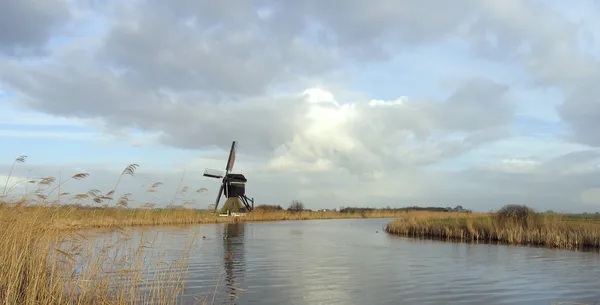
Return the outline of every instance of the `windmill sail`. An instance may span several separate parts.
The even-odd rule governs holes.
[[[214,208],[215,212],[216,211],[221,197],[224,189],[224,185],[221,185],[217,196]]]
[[[228,162],[226,168],[226,169],[228,172],[232,171],[235,162],[236,148],[236,141],[233,141],[229,156]]]
[[[225,175],[224,171],[212,169],[206,168],[203,175],[208,177],[217,178],[223,178]]]

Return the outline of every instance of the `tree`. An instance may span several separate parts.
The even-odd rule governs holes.
[[[304,204],[301,202],[297,200],[294,200],[290,205],[288,208],[288,211],[299,212],[304,210]]]
[[[275,206],[276,205],[259,205],[254,208],[255,211],[280,211],[284,209],[279,205]]]

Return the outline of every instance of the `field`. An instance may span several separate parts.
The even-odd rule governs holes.
[[[600,250],[600,215],[575,215],[536,213],[527,207],[519,206],[506,206],[497,213],[410,213],[391,222],[386,226],[386,232],[396,235],[418,238],[426,238],[452,241],[479,242],[515,245],[540,246],[552,248],[579,250],[587,249]],[[519,213],[512,213],[517,209]]]

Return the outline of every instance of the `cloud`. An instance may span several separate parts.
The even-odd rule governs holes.
[[[559,112],[562,118],[569,123],[573,130],[573,134],[570,138],[574,141],[596,147],[600,147],[600,136],[597,131],[600,129],[600,90],[597,85],[600,80],[600,73],[597,77],[592,79],[571,92],[566,98],[564,103],[558,107]]]
[[[46,44],[50,39],[52,35],[58,33],[59,29],[72,17],[68,1],[62,0],[21,0],[17,1],[2,1],[0,4],[0,54],[4,53],[10,55],[38,55],[46,53]]]
[[[159,141],[163,144],[186,149],[209,148],[213,146],[226,147],[231,140],[240,139],[246,153],[263,155],[267,158],[274,154],[278,160],[270,164],[290,164],[290,159],[299,164],[320,159],[323,167],[330,162],[359,174],[386,166],[384,158],[401,163],[400,159],[405,157],[407,165],[425,164],[458,155],[476,146],[503,136],[502,128],[511,123],[514,115],[514,104],[509,100],[507,86],[482,78],[467,81],[445,101],[406,101],[352,102],[336,101],[333,93],[316,88],[310,89],[303,94],[274,95],[244,98],[240,100],[216,103],[205,99],[194,100],[194,95],[144,92],[112,73],[99,67],[87,66],[84,59],[77,68],[66,62],[59,66],[53,64],[19,68],[14,62],[0,73],[9,85],[23,94],[12,100],[26,102],[30,107],[57,115],[103,120],[112,129],[133,128],[159,133]],[[412,148],[402,150],[401,145],[412,145],[425,150],[416,160]],[[454,133],[463,133],[459,139],[447,140]]]
[[[309,208],[352,206],[401,206],[414,205],[455,206],[459,204],[480,211],[495,209],[507,203],[525,203],[539,210],[552,209],[558,211],[593,211],[597,206],[594,200],[600,177],[600,157],[593,158],[590,150],[564,155],[547,160],[500,160],[505,167],[483,167],[446,171],[428,171],[409,169],[404,171],[386,170],[381,172],[381,177],[375,182],[344,173],[344,170],[312,171],[303,171],[292,174],[285,172],[275,172],[261,167],[255,168],[243,159],[235,166],[238,171],[242,168],[249,179],[247,190],[248,195],[255,198],[259,204],[278,204],[285,206],[295,199],[303,200]],[[147,202],[153,202],[161,207],[172,201],[180,179],[184,178],[182,186],[189,186],[190,192],[177,197],[177,203],[193,199],[195,207],[205,207],[214,202],[220,180],[202,177],[203,167],[219,168],[223,159],[199,159],[189,162],[183,162],[175,169],[156,170],[149,164],[141,164],[134,177],[127,176],[122,179],[117,194],[132,193],[132,206],[140,206]],[[65,177],[80,172],[90,172],[89,179],[68,182],[61,189],[74,194],[86,192],[94,187],[105,193],[112,189],[122,168],[116,164],[97,165],[89,164],[38,165],[17,165],[13,174],[16,180],[26,175],[29,168],[33,168],[29,177],[56,176],[60,173]],[[158,180],[164,183],[157,193],[145,193],[150,185]],[[209,190],[205,193],[193,193],[203,187]],[[7,172],[9,166],[0,166],[0,172]],[[30,185],[29,190],[34,192],[37,185]],[[12,195],[17,196],[17,190]]]
[[[44,2],[44,10],[30,9],[42,4],[30,0],[0,5],[0,19],[19,31],[0,31],[0,86],[6,94],[2,100],[18,109],[24,108],[92,128],[85,136],[102,133],[131,140],[133,145],[159,144],[180,149],[226,153],[232,140],[239,140],[240,157],[258,194],[265,200],[291,200],[294,196],[320,201],[378,205],[395,201],[415,204],[492,206],[517,200],[560,208],[561,202],[576,205],[594,202],[593,180],[598,178],[594,148],[600,146],[598,89],[600,53],[594,40],[593,20],[571,18],[557,2],[540,8],[536,1],[398,1],[375,0],[366,5],[361,1],[327,2],[322,1],[280,2],[265,0],[245,2],[149,1],[92,3]],[[201,167],[222,167],[219,156],[204,155],[180,166],[189,168],[190,180],[200,177]],[[411,68],[385,65],[414,52],[440,55],[426,62],[410,62]],[[362,70],[375,67],[391,78],[383,84],[360,77]],[[82,133],[35,131],[36,136],[81,140]],[[414,90],[402,80],[425,79],[424,71],[436,71],[419,90]],[[553,117],[552,125],[532,126],[537,118]],[[34,136],[32,130],[16,130],[11,126],[12,136]],[[356,79],[362,79],[361,87],[376,93],[353,92]],[[581,4],[580,12],[598,10]],[[176,180],[177,173],[163,174]],[[580,145],[565,145],[566,140]],[[1,122],[11,119],[0,115]],[[474,69],[473,62],[483,64]]]
[[[296,130],[292,139],[277,150],[275,159],[269,164],[271,168],[282,170],[326,170],[340,166],[353,173],[377,177],[379,173],[387,168],[408,167],[430,164],[460,155],[478,146],[506,136],[501,130],[513,121],[513,109],[506,97],[506,87],[487,80],[475,80],[464,85],[446,101],[435,102],[402,100],[392,101],[376,101],[349,103],[342,104],[336,101],[333,95],[316,88],[306,92],[310,106],[305,114],[304,124]],[[487,104],[488,110],[479,106],[484,99]],[[454,133],[462,133],[461,137],[453,139]]]

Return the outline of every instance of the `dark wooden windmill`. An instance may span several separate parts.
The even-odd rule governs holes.
[[[243,174],[231,173],[235,162],[237,141],[233,141],[226,166],[225,173],[219,170],[205,169],[204,176],[218,179],[222,179],[222,181],[215,204],[215,211],[217,210],[220,199],[223,194],[226,196],[226,201],[223,206],[225,210],[228,210],[232,212],[236,212],[251,211],[254,206],[254,198],[248,198],[245,193],[245,185],[247,180]]]

